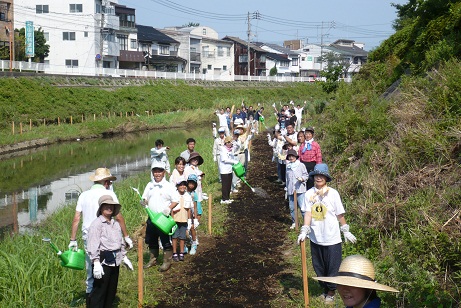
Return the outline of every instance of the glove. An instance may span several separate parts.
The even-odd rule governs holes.
[[[194,229],[198,228],[198,227],[200,224],[198,220],[199,219],[194,219],[193,221],[194,225]]]
[[[101,279],[104,274],[103,268],[99,261],[97,261],[93,263],[93,277],[96,279]]]
[[[304,179],[302,177],[298,177],[297,180],[300,182],[304,182]]]
[[[275,102],[274,104],[273,102],[272,107],[274,107],[275,109],[276,105]]]
[[[127,237],[124,237],[125,242],[128,246],[129,247],[128,249],[134,248],[133,247],[133,243],[130,237],[129,236],[125,236]]]
[[[357,240],[355,236],[350,232],[349,231],[349,225],[347,224],[340,226],[340,230],[342,231],[345,238],[345,240],[346,244],[349,240],[352,243],[356,243]]]
[[[147,203],[145,199],[141,199],[140,201],[140,205],[143,206],[147,205]]]
[[[162,212],[165,216],[169,216],[171,211],[172,210],[168,207],[164,208]]]
[[[190,230],[192,225],[192,219],[188,219],[187,222],[187,230]]]
[[[308,237],[308,233],[309,235],[311,231],[310,226],[304,225],[301,228],[301,232],[298,237],[298,238],[297,242],[299,246],[301,242],[305,241],[306,237]]]
[[[134,270],[133,266],[131,262],[126,255],[125,255],[122,261],[123,263],[128,269],[133,271]]]
[[[217,160],[216,156],[214,156],[213,159],[214,162],[218,161]]]
[[[71,240],[68,246],[69,249],[77,250],[78,249],[78,245],[76,240]]]
[[[255,129],[251,129],[251,133],[255,134],[253,133],[255,133]]]

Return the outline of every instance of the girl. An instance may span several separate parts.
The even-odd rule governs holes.
[[[196,174],[190,174],[187,179],[187,192],[191,197],[193,204],[190,208],[189,213],[190,218],[188,220],[187,229],[189,230],[192,241],[190,254],[195,256],[198,244],[197,239],[196,228],[199,224],[197,217],[196,219],[197,208],[196,195],[195,191],[197,187],[198,180]],[[187,248],[184,249],[187,251]]]
[[[169,180],[172,184],[176,185],[176,184],[181,177],[185,177],[184,174],[185,167],[186,165],[186,160],[182,157],[180,156],[175,159],[175,168],[172,173]]]
[[[177,182],[176,185],[179,196],[179,203],[172,211],[172,216],[175,221],[177,225],[177,228],[172,236],[173,255],[172,257],[173,261],[184,261],[185,245],[186,235],[186,231],[188,226],[188,222],[191,217],[189,209],[191,209],[192,199],[190,194],[186,193],[187,187],[187,181],[184,177],[180,177]],[[179,241],[180,252],[178,256],[177,251],[178,239]]]
[[[304,202],[304,197],[306,190],[306,182],[309,176],[306,170],[304,165],[297,160],[298,156],[296,151],[291,149],[287,153],[286,178],[286,185],[290,211],[292,222],[290,229],[294,229],[296,227],[295,214],[295,208],[297,211],[297,207],[301,208]],[[295,191],[297,195],[297,205],[294,205],[294,195]],[[305,212],[301,211],[303,218]]]

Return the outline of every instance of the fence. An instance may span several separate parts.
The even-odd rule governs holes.
[[[229,70],[219,74],[204,74],[194,73],[166,72],[139,70],[117,69],[109,68],[87,67],[77,67],[52,65],[41,63],[16,61],[12,61],[12,70],[22,72],[31,72],[49,74],[84,76],[97,76],[120,77],[168,79],[177,80],[193,80],[216,81],[240,81],[263,82],[307,82],[322,81],[322,78],[306,77],[278,76],[257,76],[237,75],[229,74]],[[6,60],[0,60],[0,71],[9,71],[10,67],[10,61]]]

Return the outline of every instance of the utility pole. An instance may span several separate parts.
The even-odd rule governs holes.
[[[13,68],[14,54],[15,50],[14,45],[14,31],[13,22],[14,18],[13,13],[14,15],[14,9],[13,7],[14,3],[12,2],[9,10],[6,17],[8,18],[8,15],[12,15],[11,16],[10,20],[9,18],[10,28],[6,30],[8,30],[9,38],[9,46],[10,66],[9,71],[12,72]]]
[[[248,21],[247,19],[248,25],[248,29],[247,34],[248,38],[247,45],[247,67],[248,81],[250,81],[251,60],[250,49],[250,45],[251,27],[250,18],[250,14],[248,11]]]
[[[104,48],[104,29],[105,15],[105,11],[107,2],[104,0],[100,3],[102,4],[101,11],[101,16],[100,35],[100,48],[99,52],[100,56],[100,63],[101,73],[102,75],[103,68],[104,54],[103,56]]]

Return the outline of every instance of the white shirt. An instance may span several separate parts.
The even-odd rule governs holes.
[[[235,162],[235,157],[233,152],[231,148],[230,152],[225,145],[224,145],[220,147],[219,168],[221,174],[228,174],[233,172],[232,167]]]
[[[294,108],[295,112],[295,117],[296,115],[298,122],[302,117],[302,115],[303,107],[298,108],[300,109],[296,108]]]
[[[87,235],[89,228],[91,224],[97,217],[97,212],[99,208],[99,198],[104,195],[110,195],[115,202],[119,202],[117,197],[113,191],[106,189],[103,185],[99,184],[95,184],[88,190],[83,192],[79,197],[77,202],[76,211],[82,213],[83,217],[82,224],[82,235],[85,240]]]
[[[175,187],[175,186],[170,183],[163,178],[161,182],[157,183],[152,181],[147,184],[145,188],[143,193],[142,198],[148,201],[148,207],[155,213],[160,213],[173,202],[179,202],[179,196]]]
[[[227,116],[224,112],[224,114],[216,113],[218,117],[219,123],[219,127],[227,127],[227,122],[228,114]]]
[[[342,242],[340,234],[339,222],[337,216],[345,213],[345,211],[338,192],[329,186],[329,191],[322,197],[316,195],[318,189],[314,187],[306,191],[304,202],[302,206],[302,211],[311,212],[312,217],[311,222],[311,227],[312,231],[309,235],[310,240],[316,244],[324,246],[334,245]]]

